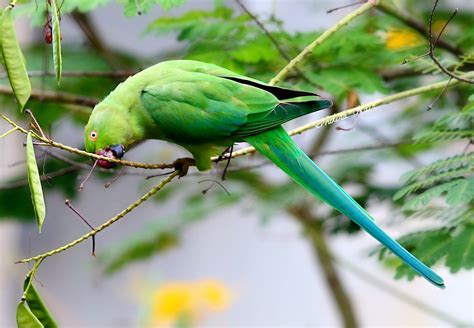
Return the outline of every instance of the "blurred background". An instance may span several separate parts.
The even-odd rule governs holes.
[[[97,257],[93,257],[89,240],[44,261],[36,275],[36,286],[61,327],[146,327],[146,326],[174,325],[247,327],[247,326],[466,326],[474,324],[472,196],[463,197],[468,201],[449,201],[450,189],[416,203],[418,196],[439,184],[461,179],[472,180],[472,174],[465,173],[472,163],[470,138],[430,139],[437,127],[472,130],[472,116],[455,116],[473,107],[473,86],[461,85],[444,91],[430,112],[425,109],[441,92],[439,90],[388,105],[294,138],[307,152],[316,155],[316,162],[375,216],[377,223],[443,276],[448,287],[441,291],[417,276],[389,254],[381,254],[377,241],[307,194],[257,154],[231,161],[227,180],[222,183],[230,194],[209,180],[218,180],[224,167],[199,175],[194,170],[97,236]],[[318,35],[356,7],[341,9],[329,14],[326,11],[352,3],[350,1],[63,1],[61,24],[64,76],[58,88],[52,72],[51,46],[44,41],[45,3],[25,1],[17,6],[16,30],[27,61],[34,89],[39,92],[27,105],[54,140],[80,148],[83,147],[82,130],[92,107],[59,99],[60,93],[103,99],[126,75],[163,60],[186,58],[211,62],[268,82],[292,58]],[[44,173],[47,216],[42,233],[38,235],[27,184],[25,183],[24,135],[16,133],[0,139],[0,327],[15,327],[15,310],[28,266],[13,262],[66,244],[89,230],[63,203],[67,197],[95,227],[115,215],[138,198],[162,178],[143,179],[148,172],[129,170],[107,188],[103,187],[116,173],[96,172],[82,192],[76,192],[90,161],[54,149],[37,148],[39,171]],[[427,38],[409,20],[411,19],[427,29],[432,2],[386,1],[388,7],[372,9],[315,50],[300,70],[289,75],[283,85],[314,91],[335,101],[335,112],[394,93],[448,78],[438,71],[427,57],[401,66],[402,60],[428,51]],[[448,26],[437,49],[445,65],[459,72],[473,69],[474,32],[472,1],[441,1],[433,27],[439,33],[455,7],[460,11]],[[411,185],[399,178],[405,173],[460,154],[471,160],[445,170],[464,168],[463,172],[404,193],[395,202],[392,197],[405,186]],[[184,150],[164,142],[148,141],[126,154],[129,160],[162,163],[187,155]],[[12,96],[2,92],[0,110],[26,127],[30,118],[18,113]],[[290,122],[285,127],[291,129],[331,113],[329,110]],[[428,170],[411,179],[412,184],[443,173],[443,170]],[[251,12],[273,35],[273,42],[246,11]],[[41,89],[58,92],[55,97],[42,96]],[[0,121],[0,135],[10,128],[6,122]],[[2,70],[1,85],[9,85]],[[57,156],[65,156],[74,162],[66,163]]]

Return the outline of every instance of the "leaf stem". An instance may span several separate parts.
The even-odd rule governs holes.
[[[0,134],[0,139],[1,139],[7,136],[11,133],[19,129],[15,127],[13,128],[1,135]]]

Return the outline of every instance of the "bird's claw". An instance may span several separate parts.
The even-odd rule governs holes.
[[[183,177],[183,176],[187,175],[188,171],[190,166],[195,166],[196,164],[195,160],[193,158],[183,157],[185,158],[180,158],[176,159],[173,163],[175,171],[179,171],[179,177]]]

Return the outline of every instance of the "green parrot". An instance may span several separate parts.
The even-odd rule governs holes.
[[[282,124],[301,116],[333,106],[330,101],[321,99],[313,93],[276,87],[235,73],[215,65],[189,60],[176,60],[163,62],[148,68],[127,79],[95,107],[85,128],[85,146],[87,151],[113,158],[122,158],[125,152],[138,143],[146,139],[157,139],[169,141],[187,149],[192,155],[198,170],[203,171],[211,169],[211,157],[220,154],[227,148],[237,142],[246,142],[250,144],[313,195],[330,205],[352,220],[398,256],[418,273],[438,287],[444,287],[444,280],[415,257],[376,225],[368,213],[301,150],[283,128]],[[183,160],[175,164],[185,171],[190,162]],[[97,161],[101,167],[108,168],[114,166],[109,161]]]

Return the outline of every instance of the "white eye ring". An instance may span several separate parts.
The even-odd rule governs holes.
[[[94,141],[97,139],[98,134],[96,130],[92,130],[94,131],[91,131],[90,135],[90,139]]]

